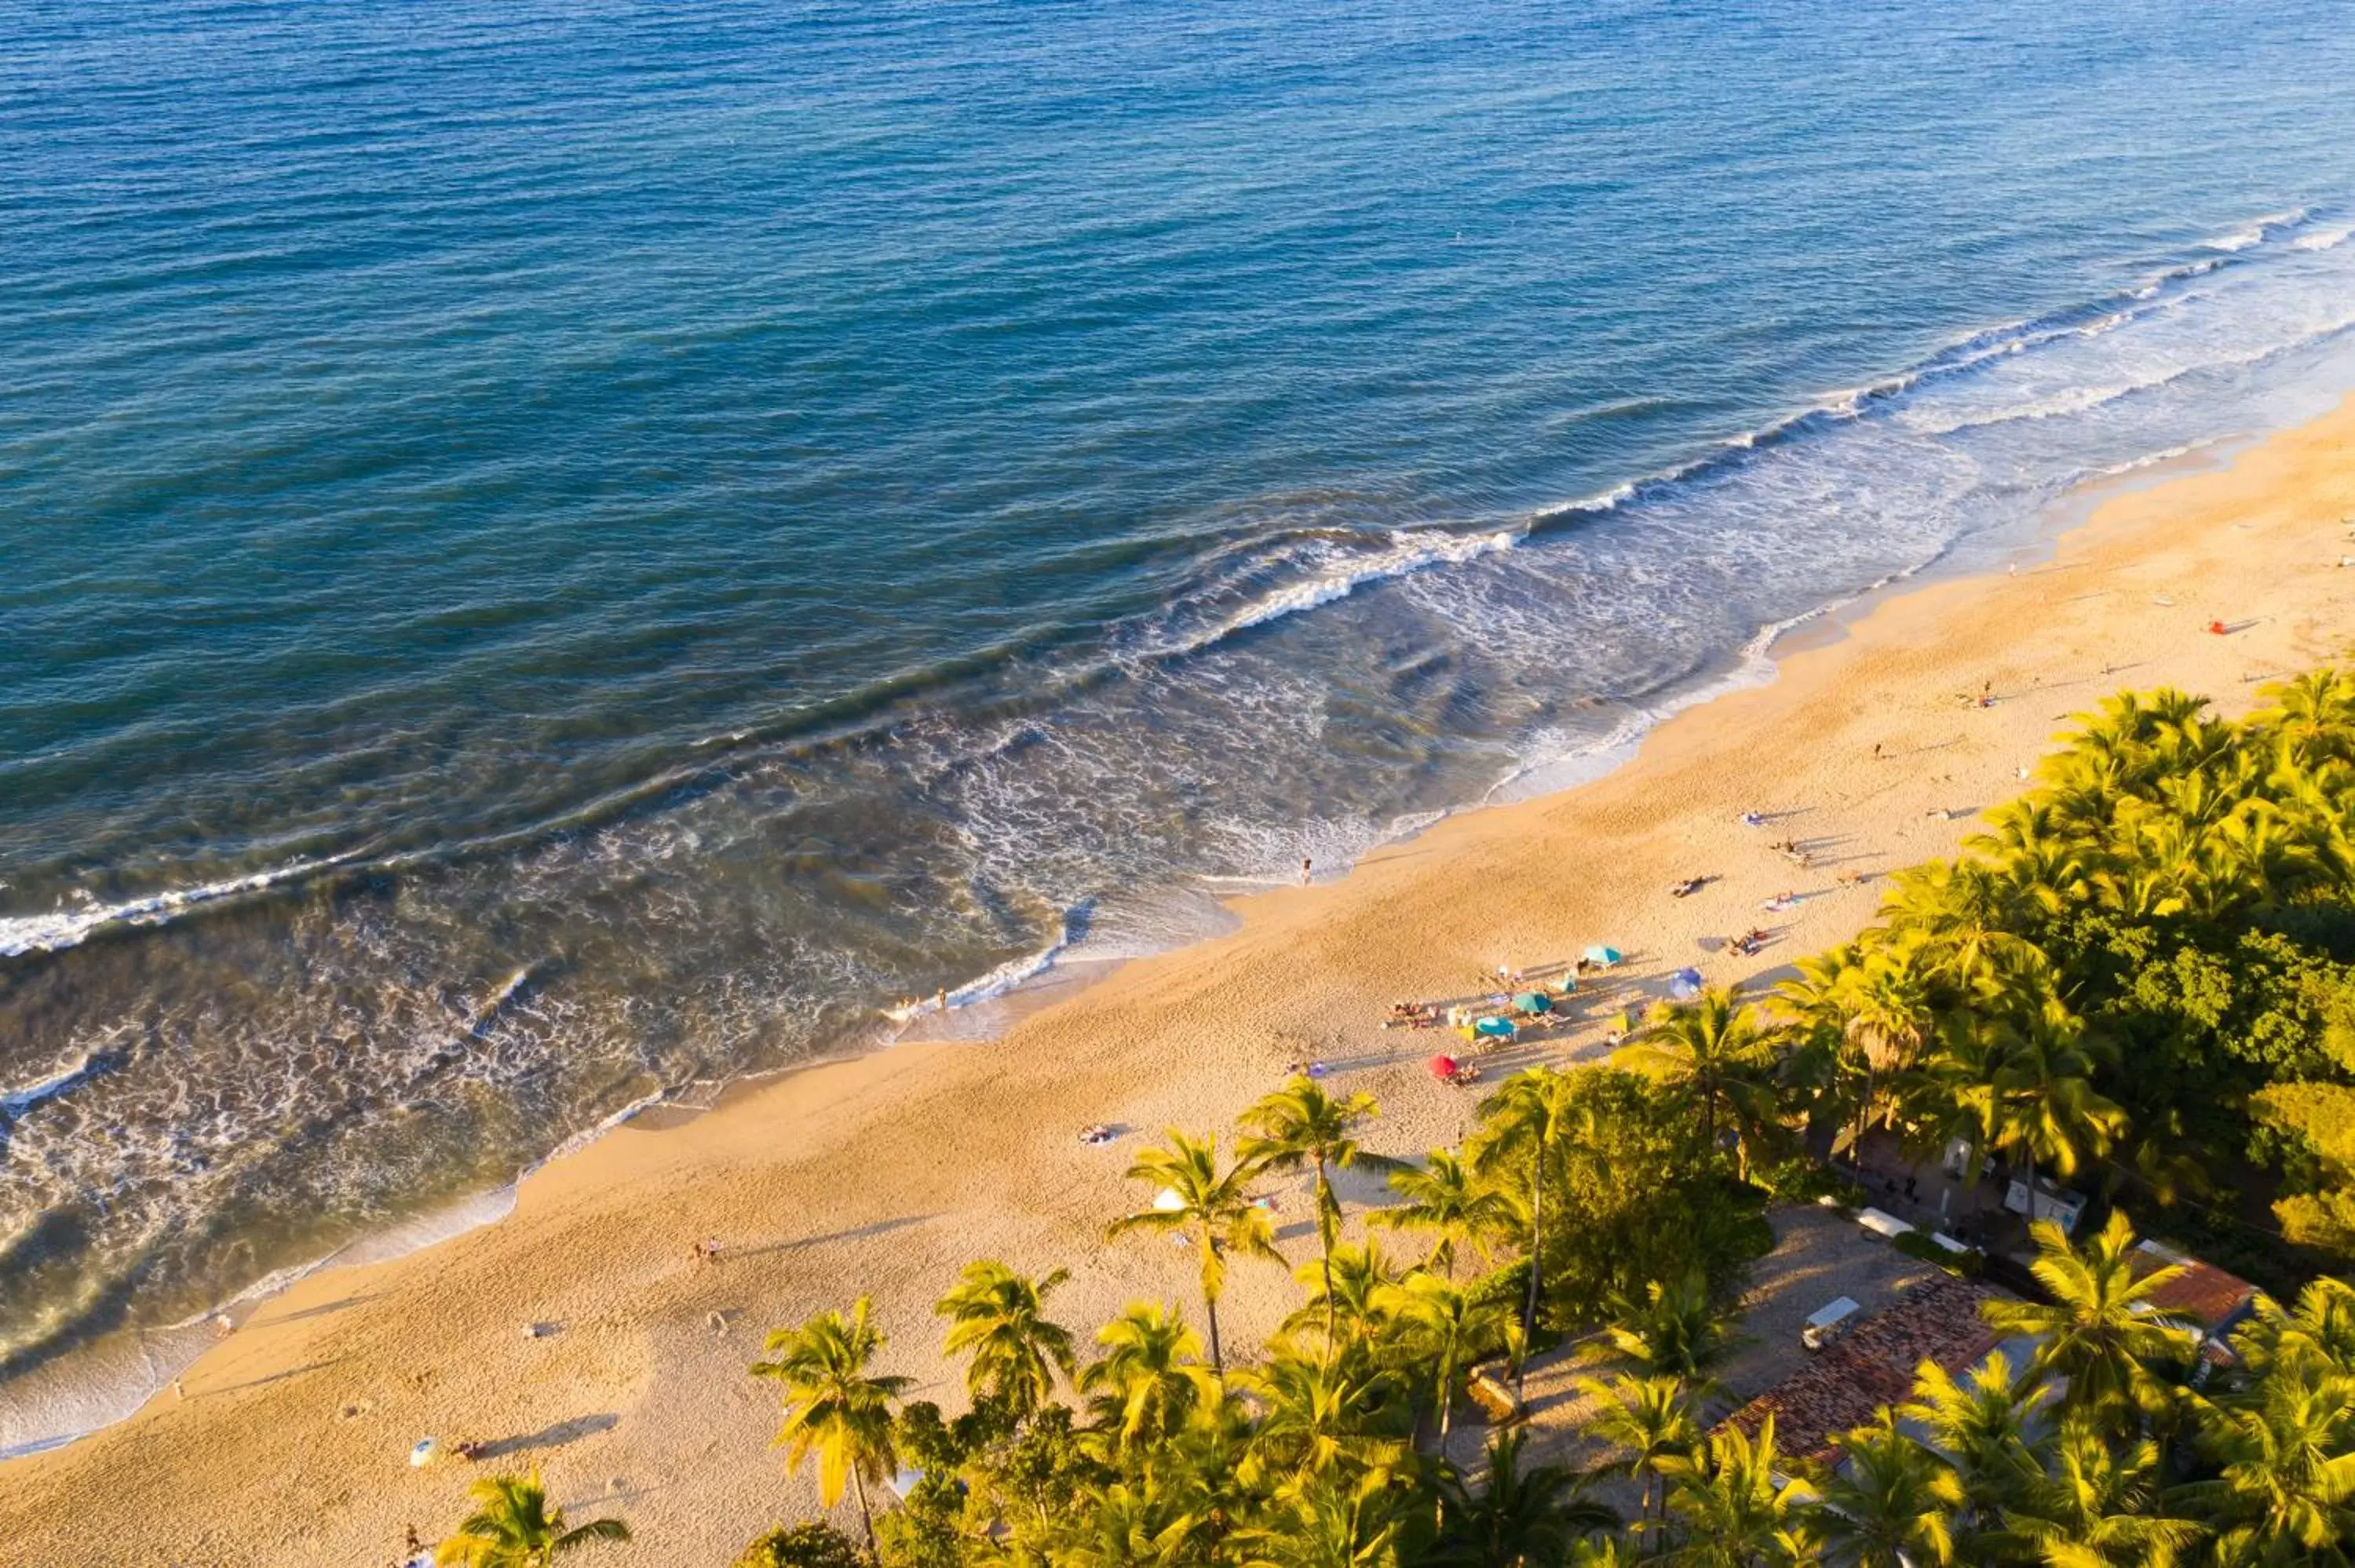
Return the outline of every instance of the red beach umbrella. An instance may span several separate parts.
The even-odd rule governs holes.
[[[1455,1059],[1449,1055],[1440,1054],[1429,1058],[1428,1067],[1434,1077],[1444,1080],[1452,1079],[1459,1070],[1459,1065]]]

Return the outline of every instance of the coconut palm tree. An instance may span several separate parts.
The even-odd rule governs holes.
[[[2293,1308],[2286,1309],[2262,1292],[2255,1298],[2253,1318],[2234,1334],[2233,1345],[2250,1370],[2262,1376],[2278,1366],[2296,1366],[2355,1375],[2355,1286],[2329,1277],[2318,1277],[2302,1289]]]
[[[1047,1558],[1060,1568],[1177,1568],[1200,1560],[1207,1519],[1188,1506],[1188,1500],[1178,1490],[1144,1480],[1114,1482],[1095,1494],[1084,1516],[1077,1523],[1053,1531]]]
[[[1328,1260],[1321,1257],[1295,1269],[1294,1278],[1307,1289],[1307,1300],[1283,1321],[1281,1333],[1294,1335],[1315,1331],[1328,1344],[1366,1346],[1387,1332],[1391,1316],[1382,1292],[1403,1280],[1406,1272],[1384,1254],[1370,1236],[1363,1245],[1344,1244],[1336,1247]]]
[[[1692,1568],[1771,1568],[1817,1562],[1805,1490],[1778,1478],[1782,1461],[1774,1451],[1774,1423],[1769,1414],[1754,1440],[1736,1426],[1724,1426],[1690,1452],[1666,1455],[1657,1466],[1668,1486],[1668,1506],[1683,1522],[1685,1542],[1664,1555],[1662,1561]]]
[[[2015,1368],[2009,1357],[1997,1351],[1960,1380],[1933,1361],[1924,1360],[1916,1371],[1913,1400],[1899,1408],[1896,1414],[1923,1429],[1931,1446],[1955,1468],[1972,1521],[1994,1520],[2002,1509],[2017,1504],[2043,1476],[2046,1442],[2041,1408],[2049,1396],[2049,1386],[2027,1368]]]
[[[632,1538],[626,1525],[619,1519],[600,1519],[569,1529],[561,1510],[549,1506],[539,1472],[536,1469],[527,1478],[502,1476],[475,1480],[468,1489],[475,1509],[460,1525],[456,1533],[437,1546],[434,1560],[439,1568],[547,1568],[558,1558],[595,1542],[627,1542]]]
[[[2094,1063],[2081,1023],[2056,1000],[2041,1008],[2039,1016],[2010,1041],[1991,1080],[1996,1147],[2028,1170],[2030,1221],[2037,1217],[2038,1170],[2047,1167],[2063,1181],[2074,1175],[2082,1162],[2106,1154],[2127,1127],[2126,1111],[2094,1088]]]
[[[1615,1510],[1585,1496],[1588,1478],[1562,1467],[1545,1464],[1523,1467],[1520,1459],[1527,1430],[1514,1427],[1491,1436],[1487,1448],[1486,1485],[1476,1493],[1453,1468],[1443,1469],[1439,1479],[1446,1520],[1431,1552],[1423,1560],[1437,1568],[1549,1568],[1562,1563],[1579,1539],[1617,1528],[1621,1521]]]
[[[1353,1166],[1364,1154],[1353,1134],[1359,1125],[1379,1113],[1375,1100],[1362,1093],[1337,1099],[1315,1081],[1302,1075],[1244,1110],[1239,1122],[1252,1135],[1238,1150],[1242,1160],[1273,1170],[1296,1170],[1305,1164],[1313,1172],[1316,1224],[1325,1274],[1328,1316],[1327,1342],[1333,1341],[1331,1259],[1342,1213],[1330,1179],[1331,1169]]]
[[[2306,765],[2327,758],[2344,757],[2350,739],[2355,737],[2355,676],[2334,667],[2323,667],[2266,687],[2261,694],[2268,700],[2265,707],[2250,716],[2250,726],[2278,736],[2296,762]]]
[[[1649,1282],[1641,1301],[1621,1297],[1604,1330],[1614,1349],[1645,1374],[1681,1380],[1697,1392],[1708,1386],[1709,1373],[1740,1343],[1729,1334],[1726,1319],[1710,1297],[1706,1274],[1696,1265],[1673,1280]]]
[[[1417,1354],[1426,1358],[1436,1374],[1433,1393],[1439,1455],[1445,1459],[1458,1373],[1502,1336],[1507,1314],[1501,1303],[1485,1300],[1449,1280],[1419,1270],[1385,1292],[1383,1303]]]
[[[1621,1374],[1604,1378],[1581,1377],[1574,1386],[1596,1406],[1585,1430],[1620,1453],[1617,1467],[1639,1485],[1639,1528],[1648,1528],[1664,1462],[1689,1453],[1701,1437],[1691,1392],[1679,1379],[1666,1376],[1635,1377]]]
[[[2007,1555],[2026,1555],[2050,1568],[2172,1568],[2205,1532],[2192,1520],[2158,1515],[2159,1446],[2147,1437],[2114,1448],[2093,1419],[2073,1415],[2063,1421],[2052,1446],[2050,1473],[2036,1476],[2017,1508],[2003,1510],[2003,1529],[1989,1540]]]
[[[1460,1156],[1449,1150],[1433,1150],[1422,1167],[1404,1166],[1391,1172],[1388,1183],[1403,1202],[1369,1214],[1368,1224],[1433,1232],[1437,1237],[1425,1262],[1453,1278],[1459,1247],[1481,1248],[1528,1223],[1524,1208],[1510,1192],[1485,1181]]]
[[[975,1401],[991,1401],[1018,1420],[1032,1414],[1054,1396],[1056,1372],[1070,1379],[1077,1371],[1070,1331],[1045,1318],[1044,1298],[1068,1279],[1068,1272],[1060,1268],[1035,1281],[994,1260],[966,1264],[956,1285],[935,1304],[935,1313],[953,1320],[943,1349],[947,1355],[970,1354],[966,1385]]]
[[[1884,1405],[1876,1423],[1851,1430],[1839,1440],[1845,1461],[1826,1482],[1811,1515],[1825,1552],[1821,1561],[1845,1568],[1928,1568],[1955,1562],[1954,1518],[1966,1502],[1965,1486],[1946,1460],[1898,1428],[1896,1414]]]
[[[1529,1278],[1521,1324],[1522,1343],[1526,1345],[1534,1334],[1540,1294],[1545,1237],[1543,1199],[1550,1157],[1592,1111],[1578,1103],[1576,1079],[1561,1069],[1538,1067],[1516,1075],[1481,1105],[1482,1131],[1475,1150],[1475,1169],[1489,1176],[1522,1158],[1529,1161]],[[1516,1365],[1517,1388],[1525,1374],[1522,1366]]]
[[[1098,1331],[1097,1341],[1105,1353],[1083,1371],[1078,1386],[1093,1396],[1098,1424],[1114,1434],[1114,1446],[1120,1452],[1162,1440],[1178,1431],[1197,1410],[1220,1399],[1218,1376],[1201,1361],[1202,1341],[1174,1311],[1158,1303],[1133,1302]]]
[[[1108,1233],[1114,1237],[1133,1230],[1188,1235],[1197,1248],[1213,1372],[1224,1372],[1217,1311],[1230,1255],[1258,1255],[1282,1263],[1267,1213],[1253,1202],[1247,1190],[1259,1167],[1245,1158],[1221,1171],[1219,1167],[1215,1136],[1196,1141],[1172,1128],[1167,1147],[1143,1150],[1125,1174],[1156,1189],[1154,1206],[1114,1221]]]
[[[831,1310],[812,1317],[798,1328],[773,1330],[765,1341],[770,1359],[752,1365],[751,1373],[782,1383],[787,1416],[773,1446],[785,1446],[788,1473],[796,1472],[813,1453],[818,1457],[821,1503],[830,1508],[839,1500],[847,1481],[856,1497],[870,1557],[876,1551],[868,1483],[887,1480],[896,1468],[890,1405],[911,1385],[908,1377],[871,1374],[868,1369],[887,1340],[869,1322],[870,1298],[860,1297],[847,1317]]]
[[[1397,1477],[1380,1469],[1357,1475],[1329,1474],[1286,1490],[1261,1523],[1236,1533],[1241,1568],[1396,1568],[1401,1561],[1400,1539],[1406,1521],[1407,1492]]]
[[[1313,1360],[1279,1352],[1241,1377],[1261,1411],[1237,1478],[1248,1488],[1256,1488],[1267,1478],[1320,1475],[1339,1466],[1354,1473],[1393,1468],[1409,1456],[1412,1409],[1387,1372],[1364,1355],[1327,1356]]]
[[[2315,1564],[2318,1568],[2345,1568],[2355,1560],[2355,1379],[2307,1367],[2278,1365],[2241,1397],[2198,1405],[2200,1445],[2220,1469],[2215,1478],[2180,1486],[2169,1499],[2214,1527],[2217,1561],[2236,1565]]]
[[[2037,1373],[2065,1379],[2062,1403],[2070,1410],[2154,1412],[2167,1400],[2167,1385],[2151,1371],[2154,1365],[2189,1362],[2194,1340],[2182,1318],[2157,1309],[2150,1297],[2183,1272],[2173,1265],[2136,1277],[2133,1231],[2123,1213],[2114,1211],[2105,1226],[2082,1251],[2073,1248],[2056,1223],[2039,1220],[2030,1228],[2040,1251],[2031,1270],[2051,1298],[2050,1303],[1991,1300],[1982,1306],[1987,1321],[1998,1334],[2033,1336],[2042,1341],[2032,1364]]]
[[[1927,938],[1924,966],[1927,972],[1963,990],[2020,961],[2030,945],[2015,932],[2019,916],[2014,901],[2019,885],[1992,864],[1966,859],[1934,862],[1900,873],[1881,913],[1885,920]]]
[[[1650,1073],[1681,1087],[1700,1103],[1701,1113],[1701,1147],[1711,1158],[1717,1153],[1719,1121],[1746,1075],[1753,1075],[1768,1056],[1770,1038],[1753,1010],[1742,1004],[1739,986],[1709,988],[1690,1005],[1658,1004],[1648,1013],[1645,1029],[1614,1056],[1614,1064]],[[1747,1150],[1737,1147],[1742,1176],[1747,1178]]]

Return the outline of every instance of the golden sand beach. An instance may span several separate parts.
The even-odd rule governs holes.
[[[1879,874],[1954,849],[1980,810],[2007,798],[2064,719],[2117,687],[2182,686],[2239,713],[2264,682],[2343,653],[2355,625],[2355,406],[2208,467],[2115,487],[2043,557],[2004,574],[1918,584],[1786,640],[1774,681],[1691,708],[1653,732],[1632,764],[1581,789],[1455,817],[1330,883],[1244,899],[1233,935],[1128,966],[1025,1017],[1000,1041],[908,1045],[751,1088],[689,1121],[629,1126],[528,1179],[510,1218],[392,1263],[322,1271],[264,1304],[135,1417],[61,1449],[0,1466],[0,1561],[48,1565],[390,1563],[412,1523],[430,1541],[455,1521],[474,1473],[539,1466],[567,1508],[625,1515],[644,1563],[721,1563],[762,1528],[815,1506],[809,1478],[787,1479],[768,1444],[778,1422],[774,1388],[745,1375],[765,1330],[868,1293],[890,1341],[881,1365],[917,1379],[916,1396],[958,1403],[930,1305],[968,1258],[1074,1268],[1057,1315],[1092,1325],[1135,1296],[1190,1299],[1191,1257],[1149,1237],[1106,1243],[1104,1224],[1142,1197],[1120,1177],[1142,1136],[1218,1128],[1303,1057],[1381,1103],[1370,1146],[1401,1156],[1458,1138],[1476,1095],[1435,1082],[1423,1065],[1439,1036],[1381,1027],[1392,999],[1461,997],[1500,966],[1536,969],[1608,941],[1630,959],[1571,1033],[1482,1060],[1490,1076],[1527,1061],[1596,1055],[1619,1008],[1657,995],[1674,969],[1755,984],[1871,919]],[[1276,1269],[1242,1263],[1229,1294],[1231,1342],[1264,1333],[1289,1294]],[[410,1467],[409,1448],[422,1436],[485,1444],[485,1458]],[[1296,1259],[1313,1251],[1306,1202],[1280,1189],[1282,1240]],[[1722,944],[1754,925],[1774,940],[1746,959]],[[1099,1121],[1122,1131],[1109,1148],[1082,1147],[1075,1132]],[[1667,890],[1689,874],[1713,879],[1689,899]],[[1770,847],[1786,838],[1807,850],[1804,869]],[[1761,902],[1787,891],[1796,906],[1770,915]]]

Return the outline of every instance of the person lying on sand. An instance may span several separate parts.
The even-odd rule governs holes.
[[[1765,826],[1766,819],[1763,814],[1755,810],[1747,810],[1741,814],[1740,821],[1746,827],[1760,828]]]
[[[1108,1126],[1099,1123],[1085,1128],[1078,1134],[1078,1141],[1083,1145],[1092,1147],[1106,1145],[1114,1140],[1115,1135]]]
[[[1670,890],[1671,896],[1681,899],[1696,893],[1705,886],[1710,878],[1703,876],[1689,876],[1672,884]]]

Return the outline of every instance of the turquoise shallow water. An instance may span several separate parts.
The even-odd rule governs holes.
[[[1202,889],[1326,863],[1523,773],[1624,741],[1664,705],[1732,673],[1760,630],[1953,553],[1991,550],[2076,482],[2311,411],[2345,385],[2355,303],[2355,41],[2334,5],[2161,4],[2097,18],[2050,5],[1329,7],[1243,0],[1192,12],[1127,5],[17,5],[0,72],[0,1365],[21,1372],[99,1330],[166,1325],[389,1220],[494,1183],[623,1106],[859,1037],[910,992],[983,993],[1066,941],[1108,955],[1182,938]],[[0,1447],[67,1417],[0,1408]]]

